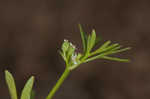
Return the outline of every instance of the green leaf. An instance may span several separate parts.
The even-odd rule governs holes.
[[[124,48],[117,50],[111,50],[107,52],[101,54],[104,56],[112,54],[114,54],[126,51],[132,49],[129,47],[125,48]]]
[[[84,63],[91,61],[92,61],[101,57],[103,55],[99,54],[101,55],[94,56],[89,58],[84,61]]]
[[[104,56],[103,54],[99,54],[101,55],[94,56],[90,58],[87,59],[84,63],[94,60],[98,59],[102,58],[100,59],[105,59],[110,60],[122,62],[129,62],[129,59],[122,59],[114,57]]]
[[[101,52],[105,52],[110,51],[116,49],[114,48],[121,46],[117,43],[115,44],[113,44],[103,49]]]
[[[62,49],[63,53],[66,53],[67,49],[68,51],[69,46],[69,42],[66,40],[65,39],[62,45]]]
[[[109,41],[107,41],[98,49],[100,50],[105,48],[111,43],[110,39]]]
[[[83,30],[81,24],[79,24],[79,28],[81,36],[83,47],[83,52],[85,53],[86,52],[87,44],[87,36],[85,32]]]
[[[111,42],[112,41],[106,41],[102,46],[95,51],[90,54],[92,55],[96,55],[94,54],[100,53],[106,49],[106,47],[108,47]]]
[[[73,55],[75,51],[75,47],[74,44],[73,46],[71,42],[70,45],[68,49],[67,55],[65,56],[67,56],[67,60],[69,60],[72,55]]]
[[[89,54],[90,51],[90,47],[91,35],[88,35],[87,46],[86,55]]]
[[[113,54],[123,52],[131,49],[131,47],[126,47],[128,48],[125,48],[118,50],[112,52]]]
[[[94,29],[92,32],[92,34],[90,38],[89,44],[90,43],[88,50],[89,48],[89,51],[91,51],[95,44],[96,38],[96,34]]]
[[[17,99],[17,94],[15,82],[13,77],[11,73],[6,70],[5,73],[5,77],[7,85],[8,85],[9,91],[11,98],[12,99]]]
[[[129,62],[129,59],[123,59],[115,57],[104,56],[102,57],[101,58],[114,61],[123,62]]]
[[[120,45],[118,44],[113,44],[109,46],[100,50],[99,50],[95,53],[94,54],[108,55],[113,53],[113,52],[117,50],[114,50],[120,48]],[[93,54],[93,53],[92,52],[92,54]]]
[[[112,51],[120,50],[119,49],[123,46],[120,45],[112,49]]]
[[[21,99],[30,99],[31,97],[31,93],[34,81],[34,77],[33,76],[26,82],[28,83],[26,83],[21,95]]]

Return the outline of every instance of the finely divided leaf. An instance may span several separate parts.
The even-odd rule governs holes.
[[[124,62],[129,62],[131,60],[127,59],[123,59],[115,57],[105,56],[101,54],[100,55],[94,56],[86,60],[85,63],[96,59],[101,59],[99,58],[104,59],[115,61]]]
[[[105,51],[110,51],[116,49],[116,47],[117,47],[121,46],[117,43],[115,44],[113,44],[107,47],[103,50],[103,51],[107,52]]]
[[[120,45],[112,49],[112,51],[120,50],[119,49],[123,46]]]
[[[84,63],[91,61],[96,59],[101,58],[102,55],[101,54],[96,56],[91,57],[86,60],[85,61]]]
[[[123,52],[131,49],[131,47],[127,47],[127,48],[120,49],[112,52],[113,54]]]
[[[79,28],[80,32],[83,45],[83,52],[85,52],[87,47],[87,44],[86,46],[87,42],[87,36],[85,32],[83,30],[81,24],[79,24]]]
[[[107,47],[108,47],[111,42],[110,40],[108,41],[107,41],[98,49],[103,49]]]
[[[109,45],[111,42],[112,41],[106,41],[102,46],[95,51],[90,54],[93,55],[100,53],[106,49]]]
[[[104,56],[102,57],[101,58],[114,61],[123,62],[129,62],[129,59],[123,59],[115,57]]]
[[[107,52],[101,54],[104,56],[114,54],[123,52],[131,49],[130,47],[126,47],[128,48],[124,48],[117,50],[111,50]]]
[[[8,86],[11,98],[12,99],[17,99],[17,93],[14,79],[11,73],[6,70],[5,72],[5,76],[6,82]]]
[[[31,93],[34,81],[34,77],[33,76],[27,81],[26,85],[25,85],[23,90],[21,94],[21,99],[30,99],[31,97]]]

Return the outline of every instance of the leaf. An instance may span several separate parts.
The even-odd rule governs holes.
[[[129,59],[123,59],[114,57],[105,56],[101,57],[101,58],[114,61],[123,62],[129,62]]]
[[[26,82],[28,83],[26,83],[21,95],[21,99],[30,99],[31,97],[31,93],[34,81],[34,77],[33,76]]]
[[[102,53],[104,56],[112,54],[114,54],[126,51],[132,49],[129,47],[120,49],[118,49],[122,47],[119,45],[115,47],[114,48],[103,53]]]
[[[65,39],[62,45],[62,49],[63,53],[66,53],[69,47],[69,42],[66,40]]]
[[[17,99],[17,94],[16,87],[14,79],[12,75],[9,71],[6,70],[5,73],[5,77],[7,85],[8,85],[9,91],[11,98],[12,99]]]
[[[119,50],[112,50],[101,54],[104,56],[112,54],[114,54],[126,51],[132,49],[130,47],[126,47],[128,48],[124,48]]]
[[[90,43],[89,47],[89,51],[92,51],[90,50],[94,47],[96,39],[96,33],[94,29],[92,32],[92,34],[90,38],[90,42],[88,43]]]
[[[89,54],[90,51],[90,47],[91,35],[88,35],[87,46],[86,55]]]
[[[70,43],[66,57],[67,57],[67,62],[70,58],[74,53],[75,51],[75,47],[76,46],[72,45],[72,43]]]
[[[83,47],[83,52],[85,53],[86,52],[87,44],[87,36],[85,32],[83,30],[81,24],[79,24],[79,28],[81,36]]]
[[[119,49],[123,46],[120,45],[112,49],[112,51],[120,50]]]
[[[105,56],[101,54],[100,55],[94,56],[92,57],[87,59],[84,63],[97,59],[101,59],[99,58],[104,59],[116,61],[123,62],[129,62],[129,59],[122,59],[114,57]]]
[[[131,49],[131,47],[126,47],[128,48],[125,48],[118,50],[112,52],[114,55],[114,53],[118,53],[126,51]]]
[[[104,52],[103,53],[116,49],[114,48],[121,46],[117,43],[115,44],[113,44],[107,47],[100,52]]]
[[[111,43],[110,39],[109,41],[107,41],[98,49],[100,50],[105,48]]]
[[[102,46],[95,51],[90,54],[93,55],[94,55],[103,51],[107,48],[105,47],[108,47],[111,42],[112,41],[106,41]]]
[[[101,57],[102,55],[101,54],[96,56],[91,57],[86,60],[85,61],[84,63],[97,59]]]

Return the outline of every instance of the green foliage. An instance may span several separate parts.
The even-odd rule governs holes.
[[[10,72],[9,73],[6,69],[5,74],[5,76],[6,82],[8,86],[9,91],[11,98],[12,99],[17,99],[17,94],[15,82],[13,77]]]
[[[17,94],[15,82],[13,77],[11,73],[6,70],[5,72],[5,76],[6,82],[7,83],[11,98],[12,99],[17,99]],[[29,99],[33,99],[33,97],[31,98],[31,93],[34,81],[34,77],[33,76],[26,82],[28,83],[26,83],[21,95],[21,99]]]
[[[86,52],[87,46],[87,36],[83,30],[81,24],[79,24],[79,28],[80,32],[83,45],[83,51]]]
[[[34,81],[34,77],[32,76],[27,82],[25,85],[21,95],[21,99],[31,99],[31,94]]]
[[[129,62],[129,59],[124,59],[116,57],[112,57],[111,55],[113,55],[117,53],[123,52],[128,50],[132,48],[128,47],[126,48],[122,48],[120,44],[117,43],[113,44],[112,45],[110,40],[105,42],[105,43],[100,46],[99,48],[94,51],[92,51],[92,50],[99,41],[100,41],[99,38],[96,37],[96,33],[94,29],[93,29],[91,34],[87,35],[83,30],[81,25],[79,23],[79,28],[81,36],[83,47],[83,52],[82,54],[80,53],[75,52],[75,48],[76,49],[74,45],[67,40],[64,40],[64,43],[62,45],[62,51],[60,51],[61,54],[66,63],[70,70],[72,70],[76,68],[81,64],[84,63],[97,59],[105,59],[114,61],[123,62]],[[70,48],[71,46],[71,50],[70,52]]]
[[[92,35],[89,35],[88,38],[87,47],[86,52],[87,50],[86,55],[88,55],[94,46],[95,44],[96,38],[96,34],[94,29],[92,32]]]

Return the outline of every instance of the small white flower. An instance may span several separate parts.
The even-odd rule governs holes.
[[[75,45],[73,45],[70,41],[70,46],[71,46],[75,49],[76,48]]]
[[[76,57],[77,59],[77,55],[76,52],[73,56],[72,54],[72,57],[71,57],[74,64],[77,64]]]
[[[64,42],[68,42],[68,40],[66,39],[64,39]]]

